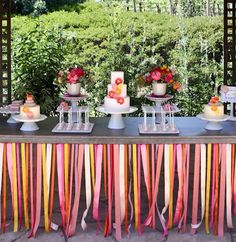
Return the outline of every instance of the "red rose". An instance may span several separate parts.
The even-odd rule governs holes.
[[[167,74],[165,77],[165,81],[168,83],[172,80],[173,76],[171,73]]]
[[[148,84],[151,84],[152,80],[152,77],[150,75],[145,78],[145,82]]]
[[[78,75],[80,77],[84,76],[84,74],[85,74],[83,69],[81,68],[77,68],[75,69],[76,75]]]

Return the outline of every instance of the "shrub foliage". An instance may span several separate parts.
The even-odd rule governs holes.
[[[27,86],[27,91],[30,91],[28,83],[37,90],[44,82],[51,85],[55,88],[55,95],[58,95],[59,89],[52,84],[53,77],[60,68],[67,67],[77,64],[90,71],[91,80],[84,86],[88,94],[88,103],[94,107],[102,103],[110,78],[110,71],[115,70],[125,70],[125,78],[128,85],[128,93],[131,97],[131,104],[140,107],[142,103],[149,103],[145,98],[145,94],[150,91],[147,87],[137,87],[138,76],[146,70],[150,65],[161,64],[175,65],[181,77],[181,82],[186,85],[186,89],[181,93],[177,94],[175,99],[182,111],[181,115],[195,115],[201,111],[203,103],[206,103],[221,82],[223,77],[222,69],[223,41],[223,24],[222,17],[201,17],[185,18],[163,14],[145,12],[141,13],[124,12],[121,8],[105,8],[101,4],[93,2],[87,2],[78,6],[75,11],[67,10],[56,11],[46,15],[42,15],[37,19],[26,17],[13,17],[13,29],[14,43],[13,47],[14,77],[16,94],[20,95],[24,89],[23,85]],[[48,38],[30,38],[34,36],[38,36],[42,33],[50,33]],[[56,32],[56,40],[54,36],[55,26],[60,27],[60,33]],[[34,27],[40,20],[41,29]],[[62,51],[62,35],[64,39],[64,47]],[[43,94],[43,102],[48,101]],[[19,84],[20,80],[24,85]],[[136,115],[140,114],[139,110]]]

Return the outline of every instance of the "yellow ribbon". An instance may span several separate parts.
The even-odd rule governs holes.
[[[46,144],[42,144],[42,158],[43,174],[43,182],[44,198],[44,215],[45,231],[48,232],[49,232],[49,225],[48,208],[48,194],[47,177],[46,160]]]
[[[14,218],[14,232],[17,232],[18,228],[18,201],[17,196],[18,198],[17,191],[17,178],[16,161],[16,144],[14,143],[12,143],[12,158],[13,174],[13,206],[14,212],[13,210]]]
[[[25,143],[21,143],[21,154],[22,172],[22,180],[23,194],[23,198],[24,216],[24,220],[26,229],[29,229],[29,219],[28,215],[27,200],[27,173],[26,175],[27,171],[26,158],[25,153],[26,155],[25,147]]]
[[[92,186],[92,190],[94,190],[95,178],[95,169],[94,164],[95,166],[94,161],[94,145],[92,144],[89,145],[90,149],[90,158],[91,170]]]
[[[137,145],[135,144],[132,145],[133,157],[133,179],[134,195],[134,202],[135,218],[135,228],[138,229],[138,192],[137,175]]]
[[[210,190],[210,184],[211,168],[211,151],[212,147],[211,144],[208,144],[207,147],[207,173],[206,190],[206,202],[205,219],[205,229],[206,233],[210,233],[209,228],[209,206]]]
[[[169,205],[169,228],[172,228],[173,224],[173,186],[174,184],[173,177],[174,179],[173,174],[173,144],[170,144],[169,147],[169,161],[170,167],[169,165],[170,179],[170,193],[169,198],[170,196]]]

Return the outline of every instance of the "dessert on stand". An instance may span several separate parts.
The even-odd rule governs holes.
[[[19,114],[20,112],[20,107],[23,103],[23,101],[21,100],[14,100],[16,101],[12,101],[12,103],[4,107],[1,107],[0,109],[0,113],[6,114],[10,114],[10,116],[8,120],[7,119],[7,123],[18,123],[18,121],[16,121],[13,117],[13,115]]]
[[[143,123],[139,125],[139,133],[142,134],[179,134],[179,130],[178,129],[175,125],[174,117],[174,113],[178,112],[180,111],[175,104],[165,103],[160,106],[160,113],[158,109],[158,112],[155,107],[146,105],[142,106],[142,111],[144,112],[144,116]],[[161,118],[160,123],[156,123],[156,114],[160,115]],[[166,119],[167,115],[169,117],[169,121],[170,122],[166,123]],[[151,118],[148,119],[148,115],[151,115]]]
[[[35,123],[46,119],[46,116],[41,114],[40,113],[40,106],[38,105],[34,102],[34,98],[32,94],[27,94],[27,96],[24,104],[22,105],[20,105],[20,113],[17,115],[13,115],[13,117],[16,121],[24,123],[20,129],[22,131],[34,131],[39,129],[38,125]]]
[[[159,124],[162,122],[161,112],[162,114],[162,104],[163,104],[172,99],[174,97],[172,96],[167,94],[162,96],[158,96],[152,93],[151,94],[147,94],[145,97],[149,100],[155,102],[155,110],[156,116],[155,121],[158,125]]]
[[[107,91],[107,95],[104,100],[104,106],[97,107],[96,110],[103,113],[110,114],[111,114],[111,117],[108,126],[108,128],[113,129],[121,129],[125,128],[125,125],[122,116],[122,114],[128,114],[137,111],[137,107],[131,107],[130,104],[130,98],[127,94],[127,84],[124,83],[124,72],[120,71],[114,71],[112,72],[111,73],[111,82],[108,86]]]
[[[145,97],[149,100],[155,102],[155,107],[156,117],[155,119],[157,124],[161,124],[162,122],[162,115],[161,117],[162,109],[162,105],[173,98],[173,96],[168,94],[167,93],[168,89],[167,88],[171,86],[173,90],[180,91],[182,87],[180,83],[174,79],[176,79],[176,71],[174,67],[168,67],[165,65],[161,65],[163,66],[158,66],[152,69],[148,72],[143,75],[140,76],[140,80],[145,84],[150,85],[152,84],[152,91],[151,93],[146,95]]]
[[[59,123],[53,128],[52,132],[61,133],[91,133],[93,128],[94,124],[89,122],[89,116],[90,108],[87,106],[80,106],[75,108],[77,109],[73,109],[71,105],[70,107],[67,102],[63,101],[57,109],[57,112],[59,112]]]
[[[221,122],[226,121],[229,119],[229,116],[224,114],[224,107],[218,96],[213,96],[215,97],[212,97],[209,103],[205,105],[204,106],[204,112],[197,115],[198,118],[203,120],[208,121],[207,126],[206,124],[205,129],[210,130],[220,130],[223,128],[221,124]]]
[[[59,71],[57,78],[57,82],[60,83],[64,83],[65,86],[66,84],[66,92],[61,98],[66,101],[70,102],[70,109],[72,113],[72,117],[70,121],[75,123],[78,121],[77,118],[78,106],[78,102],[84,100],[86,97],[86,95],[82,95],[81,92],[81,83],[85,78],[85,71],[80,67],[72,67],[65,71]],[[60,107],[58,107],[58,110],[60,110]]]
[[[78,110],[78,102],[84,100],[88,96],[79,94],[75,96],[73,96],[67,93],[65,93],[62,97],[64,100],[70,102],[71,104],[72,117],[72,122],[76,123],[77,121],[77,114],[76,114]]]

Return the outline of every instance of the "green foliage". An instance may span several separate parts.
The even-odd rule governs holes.
[[[42,113],[47,114],[52,114],[58,104],[60,91],[59,87],[53,83],[57,72],[61,67],[65,52],[64,44],[64,40],[59,29],[44,30],[39,25],[35,25],[35,29],[23,35],[13,35],[13,51],[12,55],[13,67],[13,89],[15,97],[20,99],[24,99],[27,93],[31,92],[35,96],[36,102],[40,104]]]
[[[63,65],[67,67],[75,65],[83,66],[86,70],[90,70],[90,80],[84,87],[88,95],[87,103],[94,107],[101,104],[107,91],[107,85],[110,80],[110,71],[115,70],[125,71],[125,79],[128,86],[128,93],[131,97],[131,104],[140,108],[143,103],[150,103],[144,95],[151,90],[146,87],[141,88],[137,86],[138,76],[146,71],[151,65],[160,64],[175,65],[183,83],[186,87],[185,91],[176,95],[175,99],[182,111],[182,115],[195,115],[201,111],[203,104],[207,102],[223,79],[222,63],[223,47],[223,26],[221,17],[203,17],[183,18],[166,14],[160,14],[147,12],[143,13],[126,12],[119,6],[106,8],[101,4],[97,4],[92,1],[77,5],[80,7],[74,11],[59,11],[39,16],[39,20],[43,23],[45,31],[53,32],[54,26],[60,26],[61,34],[67,39],[65,43],[66,49]],[[13,22],[13,32],[15,36],[28,35],[35,27],[35,20],[25,17],[14,17]],[[13,50],[19,52],[19,47],[14,43]],[[141,108],[135,115],[141,115]],[[60,46],[54,46],[59,49],[61,54]]]

